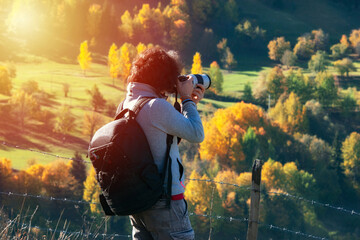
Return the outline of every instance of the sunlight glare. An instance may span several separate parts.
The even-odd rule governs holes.
[[[18,5],[13,7],[12,11],[9,15],[8,22],[8,27],[9,31],[18,34],[27,34],[32,33],[36,30],[39,23],[38,20],[38,14],[34,9],[29,6],[23,5],[22,6]]]

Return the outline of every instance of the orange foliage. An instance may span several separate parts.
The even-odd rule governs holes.
[[[342,35],[342,37],[340,41],[341,44],[347,47],[351,46],[350,45],[349,41],[348,40],[346,35]]]
[[[228,168],[233,167],[235,162],[242,161],[246,158],[242,150],[241,141],[248,128],[252,126],[256,133],[265,134],[264,126],[269,125],[269,122],[260,108],[252,104],[247,104],[243,102],[240,102],[226,109],[221,109],[215,112],[214,117],[207,122],[204,122],[205,138],[204,142],[200,146],[200,153],[202,158],[205,159],[215,161],[216,157],[222,167]]]

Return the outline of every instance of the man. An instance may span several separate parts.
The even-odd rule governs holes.
[[[187,206],[184,196],[184,187],[183,183],[184,177],[184,171],[181,160],[177,143],[177,136],[190,142],[197,143],[202,142],[204,138],[204,132],[202,124],[196,105],[204,96],[205,88],[201,85],[194,89],[191,77],[181,82],[177,79],[180,74],[181,68],[176,52],[172,51],[166,51],[159,47],[154,47],[143,52],[133,61],[131,72],[128,78],[128,83],[126,99],[123,104],[123,108],[132,108],[139,99],[145,97],[153,97],[141,110],[136,119],[142,128],[146,136],[150,146],[155,163],[157,165],[159,172],[163,172],[166,159],[166,139],[168,134],[173,136],[173,142],[170,150],[172,182],[171,189],[171,197],[170,208],[166,207],[166,199],[160,199],[151,209],[130,216],[131,223],[133,227],[133,239],[141,240],[154,239],[164,240],[169,239],[194,239],[194,232],[191,226],[187,210]],[[166,95],[175,93],[177,92],[182,102],[182,113],[178,112],[170,103],[166,101]]]

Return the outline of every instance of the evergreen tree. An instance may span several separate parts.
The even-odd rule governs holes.
[[[94,110],[94,111],[98,111],[104,108],[106,104],[106,101],[103,96],[99,90],[99,89],[96,84],[94,84],[92,89],[90,90],[86,90],[86,93],[90,95],[91,97],[91,104]]]
[[[84,161],[80,153],[76,151],[73,157],[74,160],[71,160],[70,165],[70,172],[71,174],[77,181],[79,183],[83,186],[83,183],[86,179],[86,166]]]
[[[252,93],[252,88],[250,83],[248,82],[247,82],[244,87],[244,89],[242,99],[247,102],[252,102],[254,99]]]

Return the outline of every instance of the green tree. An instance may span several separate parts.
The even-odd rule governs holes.
[[[292,70],[289,71],[286,77],[286,84],[288,92],[293,92],[298,96],[300,100],[303,104],[307,101],[312,99],[315,89],[315,82],[307,76],[303,74],[301,69],[300,69],[296,71]]]
[[[223,75],[221,71],[219,66],[216,61],[213,61],[210,65],[209,75],[212,81],[211,86],[217,93],[221,93],[223,89]]]
[[[242,140],[243,151],[245,156],[245,169],[250,169],[251,166],[258,153],[259,149],[259,144],[256,133],[255,132],[251,127],[249,127],[243,137]]]
[[[347,58],[343,58],[345,59],[339,60],[333,63],[335,68],[341,76],[345,76],[344,75],[346,72],[346,77],[349,78],[349,72],[356,72],[357,70],[357,69],[353,63],[351,59]]]
[[[235,28],[235,32],[242,34],[252,39],[253,40],[257,38],[263,38],[265,35],[266,31],[262,29],[258,26],[253,26],[251,22],[249,20],[245,20],[245,21],[243,24],[239,23]]]
[[[352,112],[356,112],[355,111],[357,107],[357,103],[354,95],[355,95],[353,91],[352,92],[351,90],[344,93],[340,102],[340,108],[342,113],[345,117],[346,120],[348,120]]]
[[[106,104],[106,101],[103,96],[99,90],[99,89],[96,84],[94,84],[92,89],[91,90],[87,89],[86,92],[88,94],[91,96],[91,100],[90,101],[92,106],[94,110],[95,111],[99,111],[99,110],[104,108]]]
[[[250,83],[248,82],[247,82],[244,87],[244,89],[242,99],[246,102],[252,102],[254,99],[252,92],[252,88]]]
[[[85,162],[80,153],[76,151],[73,157],[73,160],[70,161],[70,172],[79,183],[83,183],[86,179],[86,167]]]
[[[316,76],[315,80],[316,84],[316,91],[315,95],[316,95],[320,103],[326,106],[330,105],[336,101],[338,97],[337,92],[338,90],[335,84],[334,76],[330,74],[325,72],[319,72]]]
[[[214,6],[212,1],[210,0],[195,0],[191,1],[191,6],[193,14],[192,15],[195,21],[198,23],[202,24],[206,22],[212,14],[213,12]]]
[[[18,90],[15,94],[13,94],[9,101],[10,105],[12,106],[11,111],[20,122],[21,129],[23,129],[26,121],[30,118],[39,110],[39,106],[37,102],[33,97],[33,96],[26,93],[22,90]]]
[[[268,46],[267,46],[269,50],[269,58],[272,60],[279,61],[282,57],[286,50],[290,50],[290,42],[287,41],[286,42],[284,37],[279,37],[269,42]]]
[[[266,77],[266,87],[267,91],[276,102],[278,98],[279,98],[281,94],[287,90],[286,87],[286,79],[281,69],[277,66],[270,70]]]
[[[54,132],[59,133],[61,133],[63,136],[63,143],[66,139],[66,135],[70,133],[75,127],[75,119],[76,119],[71,112],[70,107],[68,106],[63,105],[59,110],[57,114],[56,113],[57,116],[55,122]]]
[[[347,54],[348,50],[348,46],[344,45],[345,44],[337,43],[339,44],[334,44],[330,49],[332,53],[331,56],[331,57],[335,59],[339,59],[345,57]]]
[[[322,51],[317,51],[315,55],[311,56],[311,60],[308,63],[308,68],[313,72],[318,73],[316,72],[321,72],[326,70],[326,66],[329,65],[329,61],[327,60],[327,56],[326,52]]]

